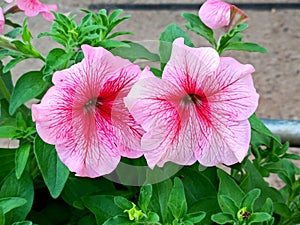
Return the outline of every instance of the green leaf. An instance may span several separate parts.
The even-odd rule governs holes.
[[[10,173],[5,179],[0,191],[0,198],[14,197],[18,197],[26,199],[27,202],[23,205],[19,207],[12,210],[5,215],[6,224],[12,224],[13,222],[22,221],[24,220],[31,209],[33,201],[34,194],[33,183],[29,174],[25,171],[24,172],[20,179],[18,180],[15,175],[15,173]]]
[[[0,183],[3,179],[3,178],[7,176],[15,167],[15,155],[16,149],[0,149],[0,163],[1,167],[0,174]]]
[[[57,198],[61,193],[68,178],[69,174],[69,170],[59,159],[54,146],[46,143],[37,135],[34,142],[34,153],[40,170],[46,185],[48,188],[52,197]]]
[[[64,49],[56,48],[54,49],[52,49],[48,54],[46,58],[46,63],[45,67],[43,71],[45,74],[50,73],[54,71],[59,69],[59,66],[63,65],[65,63],[69,60],[70,60],[74,53],[72,52],[67,54]]]
[[[267,214],[269,213],[259,212],[255,212],[257,213],[252,213],[250,217],[248,218],[248,222],[247,224],[259,223],[267,221],[270,219],[271,219],[271,215]]]
[[[217,46],[216,42],[214,38],[214,34],[213,30],[206,26],[201,20],[198,15],[197,15],[190,13],[182,13],[182,17],[189,23],[185,25],[187,29],[192,31],[202,36],[212,44],[214,48]]]
[[[14,39],[22,33],[22,29],[21,27],[17,27],[5,34],[6,38],[7,37]]]
[[[103,225],[133,225],[138,223],[135,223],[129,220],[128,217],[121,215],[120,215],[110,218],[103,223]]]
[[[186,214],[185,218],[183,219],[188,220],[194,224],[199,223],[205,218],[206,214],[205,212],[195,212],[197,213],[192,213]]]
[[[219,205],[223,213],[229,214],[233,216],[235,216],[237,213],[239,209],[237,204],[231,197],[224,195],[218,195],[218,197]]]
[[[241,37],[240,33],[248,28],[248,24],[239,24],[227,33],[222,36],[221,36],[217,50],[221,55],[224,50],[230,44],[232,44],[236,42],[237,41],[241,41],[242,39],[242,35]]]
[[[152,53],[147,49],[143,46],[137,43],[129,42],[127,42],[125,43],[129,45],[129,47],[120,47],[112,49],[111,52],[115,55],[120,56],[123,58],[129,59],[132,63],[133,62],[138,59],[143,59],[148,60],[154,62],[156,62],[160,60],[159,56],[156,54]]]
[[[241,208],[246,207],[247,209],[247,211],[251,211],[252,213],[253,209],[253,206],[256,200],[259,196],[261,192],[260,189],[255,188],[255,189],[252,190],[247,193],[243,199],[241,204],[240,207]]]
[[[4,66],[3,71],[5,73],[7,73],[8,72],[20,62],[24,60],[25,60],[25,58],[21,56],[19,56],[15,58],[10,61]]]
[[[170,194],[170,190],[172,189],[172,183],[170,179],[169,179],[162,182],[155,184],[153,184],[153,192],[151,200],[149,206],[149,210],[150,210],[157,213],[161,219],[163,224],[167,224],[172,222],[173,218],[170,211],[168,207],[168,202]]]
[[[102,224],[107,220],[112,217],[123,214],[123,210],[118,207],[114,202],[114,196],[102,195],[96,195],[92,196],[86,196],[82,199],[85,206],[94,214],[96,218],[97,224]]]
[[[20,145],[16,152],[15,157],[15,162],[16,168],[15,170],[17,179],[20,179],[25,168],[29,157],[31,145],[30,143],[26,143],[21,145]]]
[[[273,205],[274,211],[274,213],[276,213],[283,217],[288,218],[292,216],[292,213],[288,206],[284,203],[276,203],[276,201]]]
[[[74,177],[71,175],[68,179],[63,190],[62,195],[61,195],[65,202],[69,203],[68,204],[77,208],[83,209],[84,207],[82,203],[81,205],[81,201],[82,197],[93,194],[99,193],[103,194],[114,192],[116,192],[113,183],[108,180],[104,178],[96,178],[92,179],[79,177]],[[76,207],[75,205],[76,202]]]
[[[271,198],[267,198],[261,209],[262,212],[265,212],[271,215],[272,215],[273,211],[273,202]]]
[[[255,43],[245,42],[235,42],[227,45],[224,49],[225,50],[233,50],[244,51],[253,52],[268,53],[268,50],[259,45]]]
[[[23,22],[22,30],[22,34],[21,37],[22,35],[22,40],[26,43],[30,43],[30,41],[32,37],[32,36],[29,30],[27,24],[27,22],[26,17]]]
[[[169,61],[172,49],[172,44],[175,39],[182,37],[184,38],[184,43],[188,46],[192,47],[194,46],[186,32],[181,29],[178,25],[174,24],[169,24],[161,34],[159,40],[160,40],[159,51],[160,56],[161,60],[162,68],[163,69],[166,63]]]
[[[148,206],[150,202],[152,195],[152,185],[145,185],[140,188],[140,193],[138,201],[138,205],[141,209],[142,211],[147,212],[148,210]]]
[[[281,141],[275,136],[274,135],[263,123],[254,113],[249,119],[249,121],[251,125],[252,132],[251,139],[251,144],[253,143],[255,146],[255,137],[253,137],[253,131],[257,132],[260,135],[262,135],[270,138],[274,140],[279,144],[281,145]]]
[[[212,215],[211,220],[218,224],[228,224],[226,223],[232,224],[234,223],[234,219],[232,215],[223,213],[220,213]]]
[[[26,102],[36,97],[45,91],[50,85],[50,83],[46,82],[42,79],[44,74],[40,71],[33,71],[26,73],[20,77],[16,83],[15,89],[13,91],[10,102],[9,111],[10,114],[13,115],[17,108]]]
[[[245,194],[244,192],[230,176],[225,172],[219,169],[217,172],[218,174],[219,180],[220,178],[219,190],[218,194],[221,195],[225,195],[229,197],[238,205],[242,202],[242,198],[243,199]]]
[[[0,225],[5,225],[5,217],[4,212],[3,214],[1,207],[0,210]]]
[[[24,54],[23,57],[24,58],[41,58],[42,60],[42,57],[39,52],[39,51],[34,48],[31,44],[25,44],[22,42],[18,40],[15,40],[11,41],[20,52]]]
[[[21,222],[16,222],[11,225],[32,225],[34,224],[30,221],[23,221]]]
[[[121,41],[113,40],[105,40],[97,42],[97,46],[100,46],[104,48],[109,50],[114,48],[127,47],[131,47],[126,43]]]
[[[9,212],[14,209],[24,205],[27,202],[26,199],[18,197],[8,197],[4,198],[0,198],[0,208],[1,208],[3,213],[5,214]]]
[[[117,206],[123,210],[131,209],[133,207],[133,203],[128,200],[125,198],[121,196],[117,196],[115,197],[114,198],[114,202]]]
[[[183,218],[186,215],[187,211],[187,204],[185,196],[184,187],[182,182],[179,178],[175,177],[174,180],[174,184],[169,197],[168,206],[173,216],[177,219]]]
[[[2,89],[1,87],[0,90],[0,100],[4,98],[7,98],[9,101],[9,96],[5,96],[8,95],[12,92],[13,88],[13,86],[11,74],[10,72],[3,73],[3,65],[1,61],[0,62],[0,79],[2,79],[3,83],[4,86],[5,84],[5,87],[9,93],[7,93],[3,90]],[[0,54],[1,56],[1,52]],[[1,121],[0,123],[1,125]],[[2,116],[1,117],[2,119]]]
[[[14,138],[18,133],[18,129],[16,127],[12,126],[1,126],[0,129],[0,138]]]
[[[271,198],[274,203],[279,202],[284,202],[284,200],[282,196],[279,191],[273,188],[269,187],[269,185],[264,179],[259,172],[252,163],[248,160],[247,160],[244,165],[243,169],[246,171],[246,175],[240,185],[241,188],[246,192],[248,192],[255,188],[259,188],[261,190],[261,194],[259,198],[256,201],[254,205],[254,210],[261,208],[261,207],[265,202],[267,198]]]
[[[133,32],[119,31],[120,32],[116,32],[108,36],[107,39],[111,39],[122,35],[134,35],[134,33]]]

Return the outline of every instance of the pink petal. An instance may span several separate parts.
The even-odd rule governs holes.
[[[57,5],[46,5],[47,9],[46,11],[41,12],[42,16],[47,20],[49,21],[53,21],[55,18],[51,11],[53,11],[57,12],[58,8]]]
[[[16,0],[17,4],[19,9],[23,10],[26,16],[30,17],[37,16],[40,12],[45,11],[47,11],[47,7],[43,4],[37,0]]]
[[[108,174],[114,170],[120,161],[120,156],[115,145],[116,139],[114,136],[112,128],[108,122],[100,116],[94,115],[92,113],[89,115],[83,115],[79,111],[77,116],[75,114],[73,121],[73,131],[72,133],[66,142],[56,145],[56,149],[61,160],[66,164],[68,168],[79,176],[96,177]]]
[[[230,15],[231,5],[221,0],[207,0],[201,7],[199,11],[199,16],[203,23],[212,29],[216,29],[229,25],[230,21]]]
[[[0,34],[2,34],[5,23],[5,18],[4,17],[2,8],[0,6]]]
[[[189,86],[189,88],[198,88],[196,87],[190,87],[189,85],[192,83],[196,84],[201,82],[207,76],[211,76],[213,72],[217,69],[220,59],[218,53],[212,48],[208,47],[196,48],[192,48],[185,45],[183,38],[177,38],[173,43],[172,53],[169,61],[165,67],[162,77],[163,79],[167,79],[173,83],[179,86]]]
[[[5,0],[5,2],[10,3],[11,3],[15,0]]]
[[[251,75],[255,70],[251,64],[244,65],[240,63],[234,59],[229,57],[221,57],[220,65],[218,69],[215,71],[214,75],[204,80],[202,85],[203,91],[206,95],[207,99],[210,104],[211,110],[212,111],[221,115],[222,117],[237,121],[246,120],[254,113],[258,105],[258,101],[259,95],[257,94],[253,84],[253,80]]]
[[[212,130],[212,135],[208,141],[209,143],[206,148],[201,151],[196,152],[196,158],[202,165],[207,166],[214,166],[223,163],[227,165],[231,165],[242,161],[246,155],[247,155],[250,141],[251,129],[249,122],[246,120],[238,122],[228,121],[217,120],[217,118],[213,119],[214,123],[211,128]]]

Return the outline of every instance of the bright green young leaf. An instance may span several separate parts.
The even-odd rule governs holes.
[[[87,196],[82,198],[84,205],[95,215],[97,222],[98,225],[102,224],[107,220],[112,217],[119,215],[125,215],[122,209],[119,208],[114,202],[114,198],[113,196],[103,195],[96,195],[92,196]]]
[[[67,167],[61,162],[58,156],[54,146],[46,143],[37,135],[34,142],[34,153],[40,170],[46,185],[48,188],[52,197],[57,198],[61,193],[67,180],[69,175],[69,171]]]
[[[186,215],[187,211],[187,204],[185,196],[184,187],[182,182],[179,178],[175,177],[174,180],[174,184],[169,197],[168,206],[171,211],[173,216],[177,219],[183,218]]]
[[[159,52],[161,60],[162,65],[162,69],[164,68],[165,64],[169,61],[172,49],[172,44],[175,39],[182,37],[184,38],[184,43],[188,46],[192,47],[194,46],[186,32],[181,29],[178,25],[174,24],[169,24],[161,34],[159,39],[160,43],[159,48]]]
[[[44,81],[43,78],[43,73],[39,71],[32,71],[27,73],[26,73],[18,79],[18,80],[12,94],[9,108],[9,112],[12,116],[17,109],[17,108],[31,99],[36,97],[42,93],[48,88],[50,87],[50,83]]]
[[[26,143],[21,145],[20,145],[16,152],[15,157],[15,163],[16,167],[15,170],[17,179],[20,179],[25,168],[29,157],[31,145],[30,143]]]
[[[138,201],[138,206],[143,210],[141,211],[147,212],[148,210],[148,206],[150,202],[152,195],[152,185],[145,185],[140,188],[140,193]]]
[[[233,216],[236,215],[239,209],[237,204],[231,197],[224,195],[218,195],[218,199],[219,205],[223,213],[229,214]]]
[[[17,208],[13,209],[5,215],[5,219],[7,224],[13,224],[14,222],[23,221],[32,208],[34,194],[33,183],[29,174],[25,171],[24,172],[19,180],[17,179],[15,174],[14,172],[9,174],[4,181],[0,191],[0,198],[5,198],[15,196],[13,197],[17,197],[24,198],[27,202],[23,205]]]
[[[246,207],[248,212],[249,211],[252,212],[253,210],[253,206],[256,200],[259,196],[261,192],[260,189],[256,188],[252,190],[247,193],[243,199],[241,204],[240,207],[241,208]]]
[[[219,180],[220,178],[219,190],[218,194],[221,195],[225,195],[229,197],[238,205],[239,205],[244,197],[245,193],[244,192],[237,184],[227,173],[222,170],[219,169],[217,172],[218,174]]]
[[[214,34],[213,30],[206,26],[201,20],[198,15],[197,15],[190,13],[182,13],[182,17],[189,23],[185,25],[187,29],[192,31],[202,36],[203,37],[211,43],[214,48],[217,46],[216,42],[214,38]]]
[[[9,212],[13,209],[17,208],[27,203],[26,199],[18,197],[7,197],[5,198],[0,198],[0,208],[1,208],[3,213],[5,214]]]
[[[234,219],[232,215],[223,213],[220,213],[212,215],[211,220],[218,224],[232,224],[234,223]]]
[[[115,55],[120,56],[123,58],[129,59],[132,63],[133,62],[138,59],[143,59],[155,62],[159,61],[160,59],[158,55],[151,52],[143,46],[140,44],[132,42],[127,42],[125,43],[129,45],[129,47],[120,47],[112,49],[111,52]]]

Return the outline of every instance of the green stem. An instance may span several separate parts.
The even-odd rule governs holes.
[[[0,79],[0,89],[2,92],[4,96],[7,100],[9,102],[11,97],[10,93],[5,84],[1,76]]]

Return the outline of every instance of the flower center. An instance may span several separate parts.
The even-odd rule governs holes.
[[[97,100],[97,98],[93,98],[91,99],[87,102],[86,103],[83,108],[85,114],[86,113],[87,113],[94,110],[98,103]]]
[[[187,104],[191,104],[191,103],[195,105],[201,105],[202,101],[202,97],[196,94],[189,94],[185,96],[184,96],[182,100],[183,103]]]

